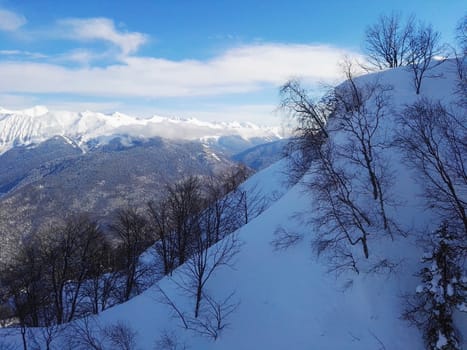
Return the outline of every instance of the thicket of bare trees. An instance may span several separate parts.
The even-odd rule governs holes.
[[[377,22],[367,27],[364,41],[367,58],[371,66],[377,69],[393,68],[409,64],[409,58],[411,35],[414,30],[415,24],[415,20],[414,16],[410,16],[404,21],[400,13],[394,12],[388,15],[382,15],[378,18]]]
[[[168,275],[178,266],[185,264],[179,282],[185,292],[194,298],[194,315],[189,328],[216,337],[225,326],[225,319],[233,310],[231,299],[219,302],[205,290],[207,282],[218,267],[230,264],[240,245],[237,236],[230,234],[262,210],[262,202],[254,190],[247,198],[247,191],[238,187],[250,175],[246,168],[240,166],[210,178],[189,177],[182,181],[166,187],[166,196],[159,202],[150,202],[144,211],[134,208],[124,208],[116,212],[109,226],[99,224],[85,215],[73,216],[54,223],[28,237],[18,251],[15,260],[0,270],[0,301],[2,322],[19,326],[23,341],[23,349],[38,341],[49,346],[56,336],[60,325],[81,317],[97,313],[117,303],[125,301],[144,290],[159,276],[158,271]],[[44,327],[43,337],[33,339],[28,327]],[[150,246],[154,246],[157,259],[140,258]],[[108,333],[106,342],[112,342],[115,337]],[[125,333],[117,330],[116,335]]]
[[[312,224],[317,233],[313,246],[319,254],[326,253],[330,259],[331,269],[339,270],[349,268],[358,271],[355,247],[361,247],[362,256],[368,258],[370,254],[369,238],[379,236],[384,232],[392,236],[394,230],[393,223],[387,212],[387,206],[392,203],[388,193],[391,185],[391,175],[381,151],[390,143],[385,138],[384,121],[389,112],[391,88],[375,81],[364,84],[355,80],[351,63],[345,62],[344,69],[347,81],[337,88],[330,90],[323,99],[317,102],[312,101],[298,82],[288,83],[282,88],[283,100],[282,107],[294,117],[297,124],[296,134],[299,141],[294,141],[293,151],[307,155],[303,157],[290,153],[292,170],[299,178],[307,171],[312,174],[305,183],[313,196],[314,210]]]
[[[440,42],[440,33],[434,30],[430,24],[425,24],[411,16],[404,21],[399,13],[394,12],[388,15],[381,15],[376,23],[368,27],[365,33],[365,48],[370,68],[382,69],[402,66],[406,66],[413,74],[413,82],[416,93],[419,95],[423,79],[429,71],[437,65],[443,62],[441,56],[446,55],[444,47]],[[438,61],[433,60],[439,55]]]
[[[83,291],[87,280],[91,278],[94,272],[94,266],[103,263],[98,252],[102,250],[104,244],[103,235],[97,224],[85,216],[68,218],[64,223],[53,225],[29,238],[20,248],[15,261],[1,273],[1,284],[4,288],[4,298],[9,298],[11,306],[21,325],[42,326],[67,322],[85,312],[82,308]]]
[[[396,113],[391,105],[391,88],[377,82],[367,83],[353,79],[351,65],[345,65],[346,81],[317,102],[313,101],[298,81],[287,82],[281,90],[283,100],[281,106],[297,121],[296,139],[290,148],[291,169],[299,180],[306,173],[305,182],[313,197],[312,223],[315,230],[314,246],[319,253],[327,252],[331,271],[349,269],[359,272],[359,260],[355,248],[359,247],[364,258],[370,256],[370,239],[386,234],[392,237],[395,232],[401,232],[388,214],[394,204],[390,195],[393,175],[383,155],[389,150],[398,150],[404,155],[407,166],[419,174],[426,206],[433,215],[432,225],[443,223],[434,234],[423,234],[431,252],[424,255],[423,262],[432,264],[422,269],[419,275],[423,283],[415,296],[408,297],[409,306],[404,316],[423,330],[429,349],[457,349],[459,345],[452,314],[455,306],[466,311],[465,259],[467,248],[466,202],[467,184],[466,167],[467,157],[465,46],[466,21],[464,16],[456,30],[461,49],[456,54],[458,88],[449,107],[440,102],[424,98],[404,107],[398,119],[389,123],[397,126],[391,131],[385,129],[387,116],[393,118]],[[438,31],[410,17],[404,24],[398,14],[381,16],[378,22],[366,30],[366,42],[370,64],[377,69],[405,66],[411,71],[416,94],[420,94],[422,82],[430,70],[444,61],[433,59],[443,51]],[[301,239],[301,235],[279,230],[278,238],[272,243],[279,249]]]
[[[384,128],[386,116],[393,113],[390,99],[391,87],[377,83],[363,83],[355,81],[351,63],[347,60],[344,65],[346,81],[337,88],[331,90],[320,101],[314,101],[297,79],[285,83],[281,89],[281,108],[293,118],[296,124],[295,136],[287,151],[294,180],[299,180],[307,171],[312,173],[308,185],[314,197],[315,209],[313,223],[318,233],[315,245],[318,252],[330,251],[334,268],[350,267],[356,270],[356,262],[350,246],[361,246],[364,257],[369,257],[368,239],[385,232],[391,236],[400,231],[388,215],[388,207],[395,204],[390,197],[392,175],[383,156],[385,150],[395,143],[404,151],[409,162],[421,169],[425,177],[426,196],[429,206],[436,207],[446,220],[456,219],[465,227],[465,203],[462,198],[465,191],[465,107],[465,89],[459,88],[461,112],[454,112],[434,103],[422,100],[406,108],[400,122],[402,128],[395,142],[387,137],[387,132]],[[429,25],[425,24],[411,16],[404,21],[399,13],[380,16],[377,22],[367,28],[365,39],[368,60],[374,68],[380,69],[405,66],[412,71],[415,90],[419,95],[423,79],[429,71],[444,60],[432,60],[444,50],[440,44],[440,34]],[[459,41],[465,43],[465,19],[457,29]],[[464,70],[462,65],[460,79]]]
[[[101,325],[96,318],[87,316],[78,320],[62,331],[60,337],[65,340],[65,349],[76,350],[125,350],[137,350],[136,343],[138,333],[128,324],[122,321],[118,321],[112,324],[105,326]]]
[[[233,294],[223,300],[219,301],[207,291],[206,287],[208,282],[217,269],[223,266],[232,266],[235,255],[239,252],[240,242],[233,231],[247,223],[252,214],[257,215],[261,208],[256,206],[262,202],[254,198],[248,198],[245,190],[239,188],[240,183],[245,179],[247,175],[244,168],[237,168],[232,171],[210,179],[204,184],[190,178],[168,189],[168,200],[174,203],[173,198],[182,194],[196,203],[196,210],[190,211],[184,216],[177,215],[180,211],[178,206],[169,206],[162,204],[166,209],[165,218],[158,214],[154,203],[149,203],[149,211],[152,217],[156,234],[164,236],[165,244],[162,239],[156,246],[156,250],[162,261],[170,261],[178,266],[177,253],[178,248],[177,227],[191,227],[186,233],[187,260],[173,281],[184,294],[193,299],[193,312],[181,309],[174,302],[164,291],[160,290],[162,301],[171,307],[186,329],[192,330],[200,334],[216,339],[225,327],[227,318],[236,308],[237,304],[233,299]],[[170,266],[164,266],[164,271],[170,273]]]
[[[164,274],[171,274],[174,268],[184,263],[190,257],[198,252],[200,247],[209,247],[240,227],[247,222],[250,215],[257,215],[261,202],[247,199],[246,191],[239,189],[239,185],[247,178],[248,174],[245,168],[238,167],[203,181],[195,177],[190,177],[178,183],[166,187],[166,197],[158,202],[149,202],[147,209],[151,233],[156,240],[155,249],[156,253],[162,262]]]
[[[60,325],[91,312],[98,312],[91,307],[96,301],[90,292],[92,283],[97,279],[96,273],[114,272],[115,266],[111,265],[107,259],[108,245],[98,224],[86,216],[82,215],[68,218],[61,222],[55,223],[27,238],[17,252],[16,259],[0,271],[1,300],[5,309],[5,315],[0,315],[19,327],[23,344],[23,349],[28,349],[30,345],[40,348],[39,343],[44,344],[48,350],[60,330]],[[39,332],[32,333],[27,331],[29,327],[42,327]]]
[[[467,218],[465,196],[467,192],[467,145],[466,141],[467,129],[467,122],[465,109],[450,111],[440,102],[422,99],[409,106],[407,106],[398,120],[400,127],[395,143],[405,155],[407,165],[418,170],[423,178],[424,193],[427,207],[434,209],[443,220],[459,224],[467,238]]]

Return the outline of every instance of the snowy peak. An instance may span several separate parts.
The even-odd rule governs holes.
[[[64,137],[82,145],[91,140],[97,140],[97,144],[103,144],[114,135],[123,135],[140,139],[155,137],[161,137],[173,139],[196,140],[218,138],[224,136],[237,136],[244,139],[263,138],[269,141],[283,138],[279,127],[262,127],[249,123],[228,122],[214,123],[201,121],[193,118],[187,119],[156,116],[146,119],[127,115],[117,112],[110,114],[106,114],[89,111],[82,112],[50,111],[44,106],[36,106],[32,108],[16,111],[0,108],[0,154],[16,146],[22,145],[26,146],[37,144],[56,136]]]

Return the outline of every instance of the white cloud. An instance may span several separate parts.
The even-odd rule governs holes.
[[[0,9],[0,30],[3,31],[15,31],[25,24],[27,22],[25,17],[8,10],[2,9]]]
[[[209,96],[257,91],[267,87],[277,87],[291,77],[299,76],[308,82],[333,81],[341,77],[338,63],[344,54],[355,57],[356,53],[325,45],[304,45],[262,44],[233,48],[209,60],[189,60],[175,61],[161,58],[139,57],[125,57],[122,63],[101,67],[68,68],[58,64],[26,62],[0,62],[0,93],[53,93],[76,94],[94,96],[146,97],[151,98],[193,96]]]
[[[62,101],[57,101],[47,102],[46,105],[49,110],[58,111],[71,111],[76,112],[89,111],[105,113],[112,113],[118,111],[123,111],[124,106],[121,102],[115,101],[104,102],[88,101],[70,101],[64,100]],[[29,107],[32,105],[28,105],[24,107]],[[40,102],[44,104],[44,101]]]
[[[0,55],[3,56],[14,56],[30,58],[36,59],[40,59],[47,58],[47,55],[42,54],[37,52],[32,52],[20,50],[0,50]]]
[[[280,115],[276,115],[277,105],[271,104],[223,104],[219,103],[206,106],[201,106],[190,109],[178,109],[176,104],[171,108],[162,109],[158,108],[154,108],[148,111],[141,111],[146,115],[159,115],[169,117],[195,118],[196,119],[214,122],[224,122],[234,120],[240,122],[250,122],[254,120],[255,123],[259,125],[276,125],[280,124],[282,120]]]
[[[111,52],[107,51],[99,52],[87,49],[81,49],[74,49],[53,57],[50,61],[56,63],[72,63],[80,65],[86,65],[88,66],[95,62],[108,59],[112,56]]]
[[[29,95],[23,96],[24,95],[5,94],[1,94],[0,92],[0,108],[4,107],[10,109],[22,109],[27,108],[39,103],[38,99],[35,97]]]
[[[136,52],[147,40],[146,35],[136,32],[125,32],[117,30],[112,20],[105,18],[91,18],[83,19],[72,18],[58,21],[60,29],[61,35],[68,38],[83,41],[91,41],[100,40],[109,42],[117,46],[125,56],[126,55]]]

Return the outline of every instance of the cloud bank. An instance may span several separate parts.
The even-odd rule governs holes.
[[[331,81],[339,78],[341,74],[338,65],[343,55],[355,55],[355,53],[324,45],[301,45],[268,43],[268,44],[247,45],[230,49],[208,60],[182,60],[178,61],[154,57],[128,56],[123,57],[121,62],[101,67],[84,67],[72,68],[58,64],[26,61],[12,61],[0,62],[0,93],[63,94],[74,94],[94,96],[108,96],[158,98],[192,96],[213,96],[227,94],[246,93],[280,85],[292,77],[299,77],[309,82]],[[113,40],[120,41],[118,45],[126,52],[137,49],[136,43],[126,37],[117,36]],[[104,36],[103,32],[92,34],[79,32],[82,38],[100,38]]]
[[[151,40],[147,34],[127,30],[108,18],[65,18],[38,29],[28,24],[28,29],[22,28],[26,22],[25,17],[0,8],[0,31],[14,39],[19,34],[24,40],[22,44],[29,42],[44,43],[45,49],[53,44],[55,50],[43,52],[27,51],[28,47],[16,47],[0,50],[0,105],[5,107],[26,108],[34,104],[44,104],[61,109],[82,110],[89,109],[101,111],[122,110],[128,113],[142,113],[149,115],[159,111],[166,115],[199,116],[212,120],[272,120],[277,88],[291,78],[300,78],[307,84],[328,83],[332,84],[341,79],[339,64],[343,56],[360,57],[355,51],[322,44],[300,44],[264,42],[232,46],[203,59],[170,59],[156,54],[152,56],[139,54],[140,48]],[[55,49],[62,47],[62,51]]]

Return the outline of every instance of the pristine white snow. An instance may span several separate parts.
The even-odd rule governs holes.
[[[78,113],[66,111],[49,111],[45,106],[38,106],[29,109],[12,111],[0,107],[0,154],[17,145],[31,145],[36,144],[56,136],[63,136],[82,146],[89,140],[96,139],[101,143],[105,143],[111,135],[122,135],[141,139],[159,136],[167,138],[192,140],[217,138],[221,136],[237,135],[247,140],[256,137],[274,140],[283,136],[279,127],[261,127],[251,123],[225,122],[213,123],[192,119],[171,118],[156,116],[146,119],[130,116],[117,112],[110,115],[88,111]]]
[[[424,350],[420,332],[400,318],[405,306],[402,295],[415,293],[419,281],[414,275],[420,267],[419,262],[423,253],[414,236],[398,237],[392,242],[388,237],[370,241],[371,259],[386,258],[395,263],[393,273],[343,273],[337,276],[327,271],[326,259],[315,257],[309,244],[314,232],[305,222],[297,219],[297,213],[312,217],[311,196],[300,183],[287,190],[284,184],[285,161],[281,161],[251,177],[244,186],[255,184],[272,199],[276,199],[267,210],[239,230],[237,234],[244,244],[236,259],[235,268],[221,267],[207,283],[207,289],[213,298],[222,299],[235,290],[235,297],[241,304],[228,320],[229,325],[215,342],[184,329],[169,307],[161,302],[158,287],[162,288],[185,313],[193,312],[193,300],[182,294],[172,280],[178,278],[181,269],[175,271],[173,277],[166,277],[145,292],[126,303],[114,307],[97,316],[102,325],[123,321],[137,331],[138,349],[153,349],[155,343],[163,332],[173,333],[191,349],[253,350],[262,349],[372,350],[376,349],[395,350]],[[416,175],[404,167],[397,153],[387,160],[394,167],[396,181],[394,190],[402,200],[393,214],[401,225],[415,229],[424,227],[432,218],[432,213],[423,209],[418,196],[419,187],[415,185]],[[397,108],[416,99],[408,72],[402,68],[360,78],[369,79],[377,78],[394,85],[393,97]],[[444,75],[440,78],[426,78],[422,87],[422,95],[434,97],[449,101],[452,95],[454,70],[449,61],[435,71]],[[292,232],[304,233],[304,240],[285,251],[275,251],[270,242],[275,239],[274,231],[280,226]],[[467,325],[466,314],[456,314],[457,325]],[[467,337],[467,326],[460,329]]]

